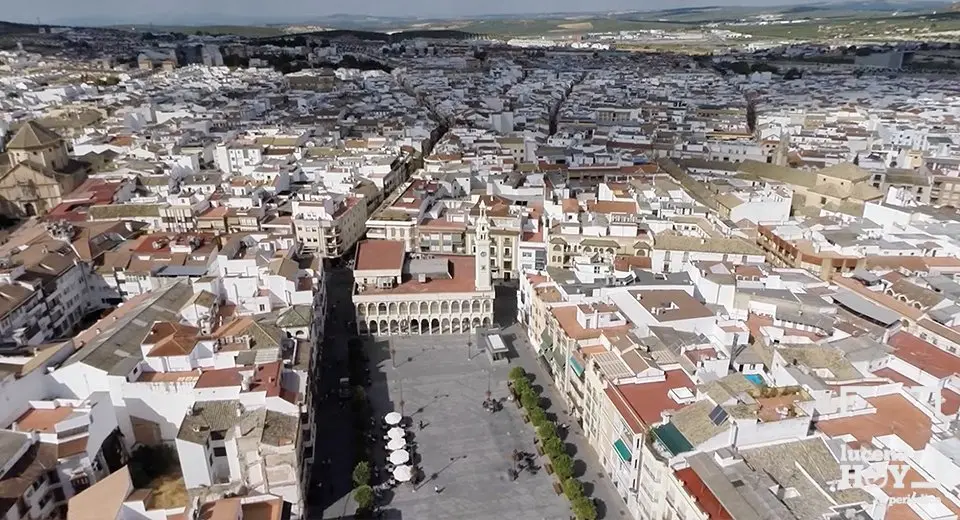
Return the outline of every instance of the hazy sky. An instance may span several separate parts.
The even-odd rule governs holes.
[[[18,1],[10,0],[5,8],[0,9],[0,20],[35,23],[38,17],[42,23],[70,23],[90,25],[124,23],[188,24],[233,23],[274,23],[306,21],[333,14],[350,14],[355,15],[445,17],[524,13],[662,9],[710,5],[776,5],[813,3],[813,0],[481,0],[368,0],[354,1],[332,0],[34,0]]]

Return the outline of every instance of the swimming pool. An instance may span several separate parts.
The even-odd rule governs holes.
[[[757,374],[752,374],[746,375],[745,373],[744,377],[754,384],[760,386],[765,384],[763,377]]]

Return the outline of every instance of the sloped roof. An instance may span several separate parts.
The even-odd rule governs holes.
[[[785,183],[809,188],[816,185],[816,177],[812,172],[787,167],[750,160],[746,160],[739,163],[739,171],[747,174],[766,179],[770,179]]]
[[[817,171],[817,174],[831,177],[839,179],[853,181],[865,179],[870,177],[870,173],[864,169],[852,163],[839,163],[829,167]]]
[[[178,282],[170,286],[143,295],[129,301],[92,327],[75,338],[79,350],[66,360],[65,365],[81,362],[104,371],[111,375],[127,375],[142,358],[140,343],[157,321],[179,322],[178,312],[193,295],[192,288],[186,283]]]
[[[36,442],[32,445],[13,465],[0,479],[0,514],[5,515],[31,486],[47,472],[57,467],[57,447],[53,444]]]
[[[121,507],[133,488],[128,466],[124,466],[100,481],[69,499],[67,516],[68,520],[90,520],[113,519],[119,515]]]
[[[8,144],[7,148],[11,150],[21,150],[47,147],[58,144],[61,139],[60,136],[36,122],[31,120],[26,123],[21,127]]]

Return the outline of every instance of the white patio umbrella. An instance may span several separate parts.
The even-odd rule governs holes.
[[[405,439],[406,433],[403,429],[398,427],[394,427],[389,430],[387,434],[392,439]]]
[[[410,458],[409,452],[404,449],[400,449],[392,452],[389,457],[390,463],[397,465],[405,464],[409,462]]]
[[[398,412],[391,412],[386,414],[385,418],[386,423],[391,426],[399,424],[402,420],[402,415]]]
[[[408,465],[402,465],[404,466],[399,466],[394,469],[393,475],[396,480],[400,482],[409,482],[412,478],[412,468]]]
[[[389,441],[387,445],[387,449],[393,451],[399,450],[404,448],[406,444],[404,440],[395,438]]]

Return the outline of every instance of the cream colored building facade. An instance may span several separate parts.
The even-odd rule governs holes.
[[[417,239],[417,224],[415,218],[408,213],[387,208],[365,222],[367,239],[394,240],[403,242],[407,251],[415,251]]]
[[[70,159],[65,142],[55,133],[30,120],[22,126],[7,145],[10,169],[0,174],[0,213],[13,217],[43,215],[62,202],[63,197],[80,185],[89,175],[89,165]]]
[[[434,255],[430,258],[420,258],[407,252],[404,241],[366,240],[358,246],[354,273],[356,288],[353,296],[358,333],[380,336],[413,335],[464,334],[493,325],[495,295],[488,262],[490,243],[490,230],[484,207],[476,227],[475,240],[478,247],[474,256]]]
[[[341,198],[330,196],[320,200],[310,201],[293,201],[294,230],[305,250],[317,253],[321,258],[339,258],[352,248],[363,236],[367,214],[367,208],[362,198],[349,196]]]

